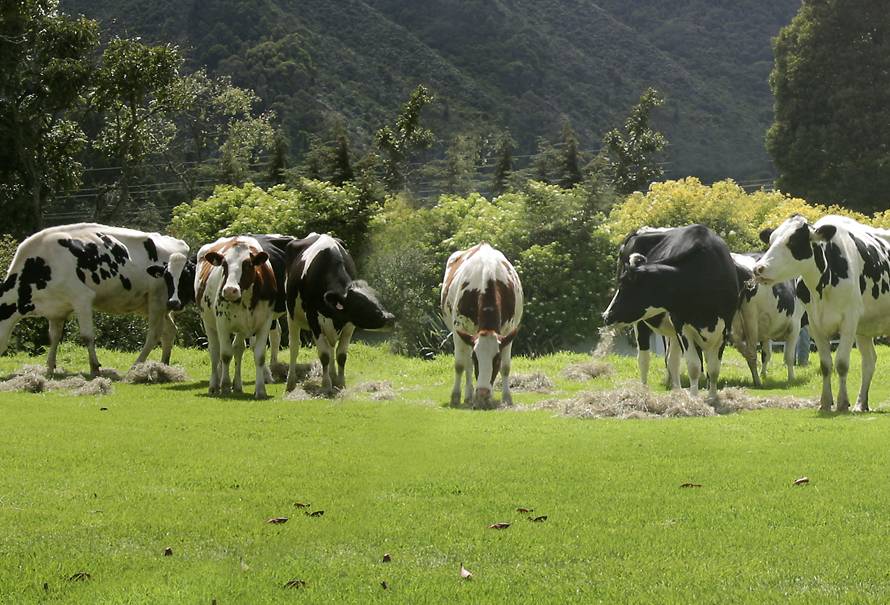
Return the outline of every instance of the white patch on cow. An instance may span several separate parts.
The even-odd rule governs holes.
[[[326,234],[321,234],[316,241],[307,248],[303,253],[301,257],[304,264],[301,278],[305,278],[310,267],[317,256],[323,251],[329,249],[339,251],[339,244],[334,238]],[[316,234],[313,233],[306,237],[311,237]]]

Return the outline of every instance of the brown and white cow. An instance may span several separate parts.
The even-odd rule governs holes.
[[[446,323],[453,333],[455,352],[455,380],[451,398],[451,405],[459,405],[461,397],[461,375],[465,373],[465,403],[473,402],[473,378],[468,370],[472,362],[476,379],[475,403],[482,406],[490,404],[493,381],[499,370],[502,378],[502,399],[505,404],[513,404],[509,386],[509,378],[512,343],[519,328],[523,306],[523,292],[519,278],[514,268],[501,252],[486,243],[481,243],[466,250],[456,252],[448,259],[441,290],[441,308]]]
[[[245,338],[255,337],[253,346],[256,371],[254,398],[266,398],[265,381],[265,347],[275,313],[274,308],[279,288],[268,256],[255,238],[246,236],[223,237],[201,248],[198,254],[195,284],[196,300],[208,340],[208,347],[211,360],[210,394],[225,394],[231,391],[241,392],[240,372],[236,372],[235,383],[230,382],[229,365],[233,357],[243,345]]]

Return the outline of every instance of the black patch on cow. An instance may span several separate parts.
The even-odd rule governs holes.
[[[82,241],[74,238],[58,240],[59,245],[67,249],[77,259],[76,274],[82,283],[87,283],[87,274],[89,274],[91,281],[97,285],[104,279],[108,279],[118,275],[120,267],[124,265],[129,258],[127,249],[104,234],[96,233],[103,245],[104,251],[95,243]]]
[[[650,337],[653,332],[650,326],[647,325],[646,322],[639,322],[635,325],[637,336],[637,346],[640,351],[650,351]]]
[[[151,238],[147,238],[143,243],[150,261],[154,262],[158,261],[158,254],[156,245]]]
[[[0,304],[0,321],[5,320],[12,316],[15,312],[18,307],[14,304],[5,304]]]
[[[833,241],[829,241],[824,246],[825,266],[816,289],[819,295],[822,296],[824,288],[829,285],[835,288],[839,284],[841,279],[846,279],[849,275],[849,264],[847,260],[843,255],[841,250]]]
[[[132,287],[131,281],[126,277],[122,274],[120,274],[119,277],[120,280],[122,285],[125,290],[130,290]]]
[[[795,303],[795,297],[794,292],[790,284],[786,282],[782,282],[773,286],[772,289],[773,294],[777,302],[777,311],[790,317],[794,313]]]
[[[810,303],[811,299],[811,295],[809,290],[803,280],[798,280],[796,287],[796,295],[802,302],[806,304]]]
[[[865,288],[865,277],[873,281],[873,285],[871,293],[873,298],[877,299],[881,293],[886,293],[884,287],[886,283],[885,278],[890,276],[890,262],[888,262],[888,250],[882,246],[880,249],[875,245],[867,243],[856,237],[851,232],[850,236],[854,243],[863,262],[862,274],[860,276],[860,289],[864,294]]]
[[[42,257],[32,257],[27,259],[21,272],[21,278],[19,282],[18,293],[18,312],[23,315],[35,310],[32,299],[32,288],[39,290],[46,288],[51,277],[51,270]]]
[[[810,241],[810,234],[808,225],[804,223],[794,231],[788,239],[787,246],[793,257],[797,260],[804,260],[813,256],[813,247]]]
[[[860,275],[859,280],[859,284],[860,294],[864,293],[867,286],[866,279],[864,273]]]
[[[166,266],[158,265],[150,265],[146,270],[146,272],[150,277],[155,278],[159,278],[165,275]],[[169,282],[172,283],[172,277],[171,275]]]
[[[4,295],[15,287],[17,280],[18,275],[15,272],[6,278],[0,285],[0,296]]]

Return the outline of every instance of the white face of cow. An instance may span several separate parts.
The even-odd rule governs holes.
[[[477,372],[477,384],[476,391],[477,397],[485,399],[491,396],[492,384],[500,365],[500,342],[496,333],[480,334],[474,343],[473,350]]]
[[[769,248],[755,265],[753,269],[755,280],[759,283],[769,285],[801,276],[813,261],[812,242],[818,238],[812,227],[803,216],[797,215],[788,219],[772,232],[764,231],[760,238],[769,244]]]
[[[168,309],[175,311],[181,310],[186,303],[191,302],[188,298],[188,294],[182,291],[184,286],[188,287],[189,289],[193,289],[194,274],[187,276],[183,279],[185,270],[188,263],[188,258],[184,255],[180,253],[175,253],[170,256],[165,272],[164,277],[166,283],[168,296],[167,305]],[[192,291],[190,299],[194,300],[194,295]]]
[[[230,302],[237,302],[241,299],[243,292],[253,285],[254,267],[261,265],[268,260],[268,255],[264,252],[252,253],[249,246],[243,243],[238,243],[221,253],[213,251],[207,253],[203,259],[215,266],[224,267],[225,279],[221,292],[224,299]]]

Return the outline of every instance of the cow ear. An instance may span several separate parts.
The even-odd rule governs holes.
[[[770,238],[775,229],[772,228],[766,228],[761,230],[759,234],[759,238],[764,244],[769,245],[770,243]]]
[[[204,260],[214,266],[219,266],[223,264],[224,260],[223,256],[217,252],[213,251],[209,251],[204,255]]]
[[[632,253],[629,258],[629,265],[632,267],[638,267],[646,263],[647,259],[645,256],[639,253]]]
[[[334,290],[329,290],[324,295],[324,300],[330,307],[340,311],[344,310],[344,305],[346,298],[343,294]]]
[[[263,251],[252,255],[251,256],[251,261],[254,266],[258,266],[264,264],[269,258],[267,253]]]
[[[499,347],[501,351],[507,346],[512,343],[516,336],[518,331],[518,327],[503,337],[499,337]]]
[[[456,332],[461,339],[469,346],[474,346],[475,342],[475,338],[469,334],[463,331],[457,330]]]
[[[815,229],[814,234],[814,239],[824,241],[828,241],[832,239],[836,233],[837,227],[829,224],[825,224]]]
[[[159,278],[163,276],[165,271],[165,267],[156,265],[152,265],[147,268],[146,271],[151,277],[155,278]]]

